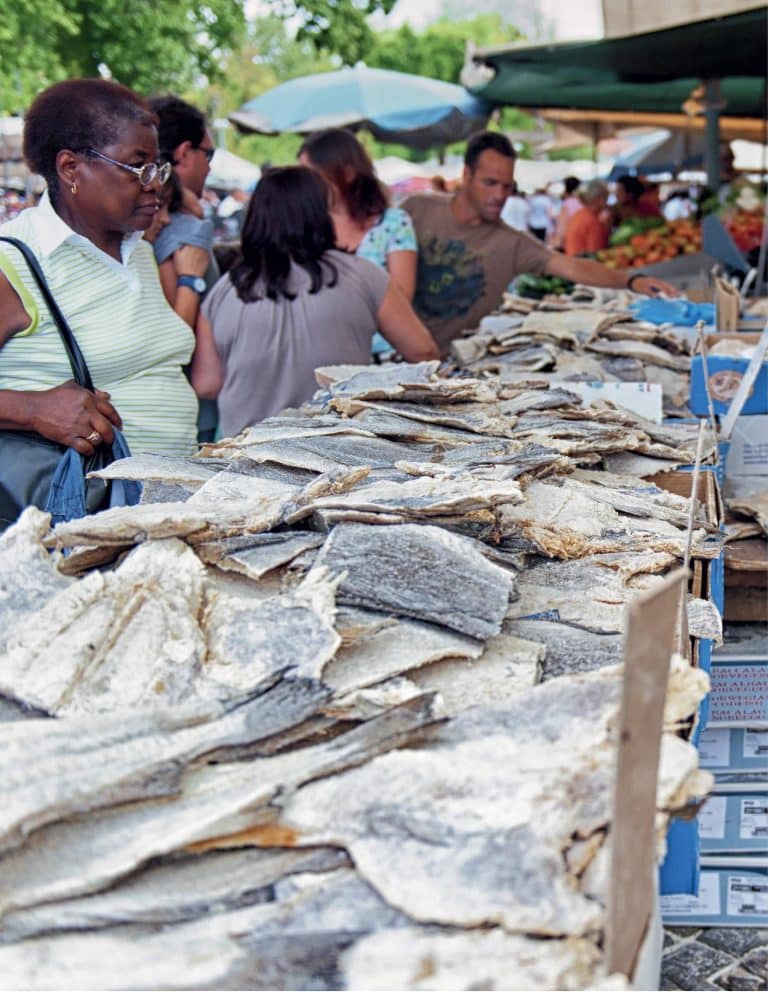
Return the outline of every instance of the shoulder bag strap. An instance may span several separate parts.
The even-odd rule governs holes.
[[[5,236],[0,236],[0,241],[9,243],[19,250],[23,256],[49,309],[62,339],[72,370],[74,379],[77,383],[90,391],[94,390],[93,382],[85,359],[70,327],[53,296],[37,259],[27,244],[17,238]]]

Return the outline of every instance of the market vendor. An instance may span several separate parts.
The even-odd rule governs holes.
[[[432,193],[412,195],[403,205],[413,220],[419,247],[419,259],[414,307],[446,355],[452,341],[466,329],[476,327],[481,319],[498,306],[511,279],[524,272],[557,276],[584,284],[610,288],[629,288],[640,293],[677,295],[677,291],[663,280],[607,267],[595,261],[554,252],[526,234],[509,229],[501,220],[502,208],[513,187],[515,153],[507,137],[495,132],[480,132],[467,143],[461,189],[451,197]]]

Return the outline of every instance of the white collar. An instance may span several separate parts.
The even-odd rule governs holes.
[[[105,255],[91,240],[71,229],[55,210],[50,200],[47,189],[43,194],[36,209],[30,211],[36,239],[43,257],[48,257],[62,244],[67,241],[73,244],[80,244]],[[122,263],[126,264],[131,256],[136,245],[142,238],[144,232],[140,231],[124,235],[121,247]]]

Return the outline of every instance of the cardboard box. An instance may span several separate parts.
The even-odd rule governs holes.
[[[768,476],[768,415],[755,415],[753,416],[741,416],[737,419],[731,436],[726,465],[726,476]]]
[[[661,895],[662,920],[668,925],[695,926],[712,926],[765,927],[768,923],[768,872],[764,857],[743,857],[710,856],[702,858],[698,895]]]
[[[749,345],[757,345],[761,335],[752,333],[706,334],[703,340],[708,351],[706,378],[704,368],[704,360],[701,354],[695,354],[691,360],[691,377],[689,407],[692,412],[701,416],[708,416],[707,388],[705,382],[709,383],[715,414],[726,414],[749,364],[749,358],[735,358],[711,354],[711,349],[721,340],[737,340]],[[764,361],[742,410],[741,415],[768,414],[768,361]]]
[[[747,728],[768,729],[768,661],[749,662],[725,662],[712,665],[710,673],[711,687],[708,723],[710,727],[722,726],[726,727],[741,726]]]
[[[608,401],[635,413],[652,422],[660,424],[663,418],[663,402],[662,387],[657,384],[645,382],[607,382],[601,381],[579,382],[552,379],[551,385],[560,387],[581,397],[585,406],[590,406],[595,402]]]
[[[746,773],[763,772],[768,764],[768,730],[758,727],[707,727],[701,733],[698,744],[700,766],[713,772],[717,777],[719,773],[726,773],[730,775],[741,772]]]
[[[698,816],[700,847],[702,855],[719,853],[752,854],[768,851],[768,783],[764,783],[762,790],[749,790],[746,785],[742,786],[746,791],[738,792],[722,792],[717,789],[707,800]]]

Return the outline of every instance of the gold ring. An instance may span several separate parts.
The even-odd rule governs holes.
[[[90,434],[86,436],[85,440],[94,445],[100,444],[103,439],[102,436],[98,431],[94,430]]]

